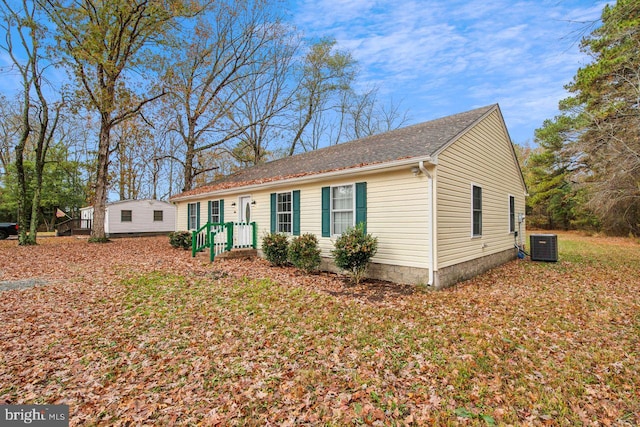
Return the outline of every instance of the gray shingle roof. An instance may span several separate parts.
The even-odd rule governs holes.
[[[428,157],[433,155],[490,111],[497,106],[496,104],[487,106],[372,136],[276,160],[239,171],[209,184],[172,197],[177,198],[223,189],[308,175],[369,165],[422,156]]]

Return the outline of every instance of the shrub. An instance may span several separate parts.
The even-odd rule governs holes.
[[[318,269],[321,261],[320,255],[321,251],[318,247],[318,241],[315,235],[306,233],[293,239],[289,246],[288,253],[288,259],[295,267],[300,269],[307,273],[310,273]]]
[[[181,248],[189,251],[192,247],[192,233],[188,231],[180,231],[178,232],[171,232],[169,235],[169,244],[175,248]]]
[[[361,223],[354,228],[350,228],[341,235],[334,244],[335,249],[332,252],[336,266],[350,275],[354,283],[358,285],[363,278],[371,258],[377,253],[377,239],[364,231],[364,225]]]
[[[276,233],[271,233],[264,236],[262,242],[262,250],[267,260],[274,266],[283,266],[287,264],[288,252],[288,242],[286,234]]]

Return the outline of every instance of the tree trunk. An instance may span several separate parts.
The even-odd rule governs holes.
[[[49,145],[50,137],[56,128],[59,115],[59,110],[51,130],[51,135],[47,134],[49,126],[49,106],[42,92],[39,79],[34,79],[34,86],[40,100],[42,109],[39,126],[39,131],[35,153],[35,176],[34,178],[36,183],[32,200],[31,219],[29,233],[29,244],[37,245],[37,230],[39,223],[40,216],[39,215],[40,209],[45,161]]]
[[[289,149],[288,156],[293,156],[295,152],[296,147],[301,138],[304,131],[310,122],[313,117],[314,109],[314,102],[310,101],[308,106],[306,115],[304,120],[297,131],[293,139]],[[310,97],[314,95],[312,94]]]
[[[194,143],[188,145],[185,157],[184,178],[184,186],[183,191],[187,191],[192,189],[193,183],[194,174],[193,165],[193,161],[195,156],[194,147],[193,149]]]
[[[25,203],[27,198],[26,185],[26,180],[23,161],[24,159],[24,148],[30,132],[30,121],[29,123],[30,104],[29,93],[25,89],[24,101],[24,105],[22,113],[22,130],[19,142],[16,148],[16,169],[18,177],[18,219],[19,231],[18,233],[19,245],[28,245],[27,224],[27,216]],[[25,87],[28,87],[26,80]]]
[[[38,92],[41,96],[43,109],[42,119],[40,125],[40,132],[38,136],[37,146],[35,152],[36,156],[35,169],[35,178],[36,183],[32,200],[32,205],[30,226],[29,235],[29,244],[37,244],[37,229],[39,225],[43,179],[45,165],[45,161],[48,149],[49,141],[47,137],[47,128],[49,127],[48,114],[48,106],[41,94],[40,87],[37,87]],[[53,132],[57,123],[57,116],[52,131]]]
[[[159,165],[157,157],[154,156],[153,162],[152,183],[152,199],[156,200],[157,198],[158,177],[159,171]]]
[[[119,178],[118,182],[119,192],[119,200],[126,200],[126,172],[125,157],[123,145],[124,145],[124,141],[120,140],[118,144],[118,152],[119,160],[118,158],[119,170]]]
[[[108,187],[108,167],[109,165],[108,158],[110,143],[110,121],[108,115],[103,115],[101,122],[99,146],[98,149],[98,161],[96,177],[95,199],[93,205],[94,209],[91,236],[92,241],[99,241],[106,240],[105,225],[105,220],[106,206]]]
[[[168,195],[171,196],[173,195],[173,188],[174,168],[174,161],[170,159],[169,168],[169,182]]]
[[[19,227],[18,235],[19,245],[28,245],[27,222],[27,215],[25,203],[27,198],[26,191],[26,180],[23,161],[24,149],[24,143],[21,137],[21,141],[16,148],[16,167],[18,178],[18,215],[17,220]],[[28,130],[22,134],[25,142],[28,137]]]
[[[41,198],[42,179],[40,176],[39,183],[35,186],[34,193],[32,203],[31,215],[28,240],[30,244],[35,245],[37,242],[37,230],[39,223],[39,209]]]

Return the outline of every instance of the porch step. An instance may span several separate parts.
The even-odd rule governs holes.
[[[215,256],[215,259],[253,259],[257,257],[257,250],[250,248],[235,248],[230,251],[224,252]],[[209,249],[205,249],[195,254],[198,257],[209,257]]]
[[[257,250],[252,248],[235,248],[230,251],[224,252],[220,254],[215,257],[217,259],[253,259],[257,257]]]

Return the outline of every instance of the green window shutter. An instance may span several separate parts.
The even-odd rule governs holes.
[[[191,229],[190,228],[191,210],[191,203],[187,203],[187,230]]]
[[[196,229],[199,229],[200,227],[200,202],[197,202],[196,205]]]
[[[277,201],[276,197],[276,193],[271,193],[270,196],[270,205],[271,209],[270,214],[270,227],[271,233],[275,233],[276,231],[276,210],[277,206],[276,205]]]
[[[224,223],[224,199],[221,199],[219,202],[219,213],[220,223]]]
[[[210,222],[211,218],[212,205],[212,201],[208,201],[207,203],[208,207],[207,222]]]
[[[367,212],[367,182],[362,182],[360,183],[356,183],[356,208],[355,219],[356,225],[360,223],[364,223],[364,230],[366,234]]]
[[[331,237],[330,223],[331,225],[330,216],[330,187],[322,187],[322,204],[321,202],[322,210],[322,237]]]
[[[292,222],[293,220],[292,229],[293,235],[298,236],[300,235],[300,190],[294,190],[292,196],[293,211],[293,215]]]

